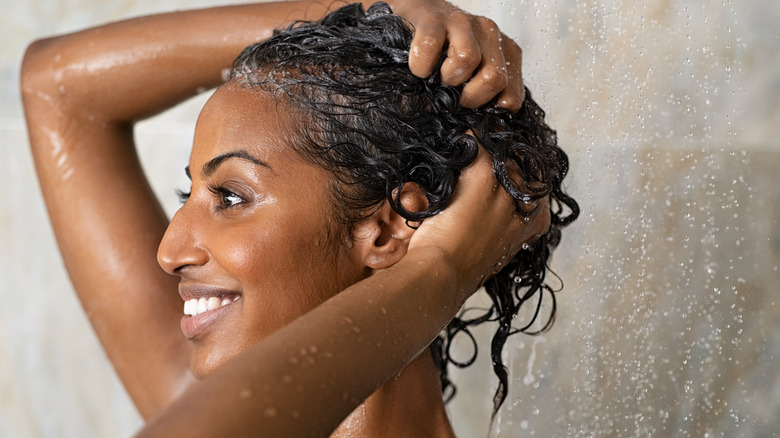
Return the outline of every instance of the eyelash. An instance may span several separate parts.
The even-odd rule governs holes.
[[[192,193],[189,191],[184,192],[186,191],[179,189],[175,189],[175,193],[180,203],[181,204],[182,204],[186,203]]]
[[[213,185],[209,185],[208,188],[210,192],[217,196],[219,204],[215,206],[215,211],[219,212],[227,209],[235,207],[245,202],[242,197],[232,191],[221,186]],[[180,203],[184,204],[189,198],[192,193],[176,189],[176,195],[178,196]],[[225,202],[226,198],[235,198],[240,201],[233,203]]]

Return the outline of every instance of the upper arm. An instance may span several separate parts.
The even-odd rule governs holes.
[[[55,40],[44,40],[32,44],[26,53],[22,71],[22,94],[30,141],[39,180],[51,221],[66,268],[83,306],[107,353],[142,415],[149,417],[166,405],[180,392],[189,380],[189,346],[178,328],[182,301],[178,296],[176,280],[166,274],[156,263],[157,246],[167,226],[167,219],[143,174],[134,147],[131,120],[121,120],[105,107],[105,102],[97,102],[85,92],[91,74],[73,70],[62,61],[68,51]]]

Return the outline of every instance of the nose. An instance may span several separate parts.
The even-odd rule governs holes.
[[[160,266],[170,274],[179,274],[182,268],[190,266],[203,266],[208,260],[209,256],[202,244],[202,240],[199,236],[203,234],[197,226],[197,219],[193,215],[190,209],[186,203],[176,213],[171,220],[158,248],[157,259]]]

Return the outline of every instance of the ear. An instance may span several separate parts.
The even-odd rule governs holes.
[[[353,246],[364,265],[373,270],[388,268],[396,263],[406,255],[409,242],[419,223],[409,222],[391,208],[389,201],[385,200],[373,214],[355,225],[353,232]],[[413,212],[424,211],[428,206],[427,198],[421,188],[415,183],[405,183],[401,190],[399,201],[406,210]]]

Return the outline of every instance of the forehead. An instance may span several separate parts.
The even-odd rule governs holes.
[[[289,146],[294,123],[284,105],[279,104],[267,93],[247,89],[235,84],[229,83],[217,89],[205,105],[199,116],[195,131],[191,161],[191,165],[199,166],[217,155],[237,150],[246,150],[262,160],[287,158],[292,159],[298,158]]]

